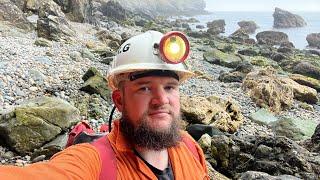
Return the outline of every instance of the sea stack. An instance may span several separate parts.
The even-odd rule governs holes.
[[[273,12],[274,22],[273,27],[276,28],[286,28],[299,27],[303,27],[307,25],[307,24],[304,19],[300,16],[292,13],[288,11],[286,11],[276,7],[275,10],[274,14]]]

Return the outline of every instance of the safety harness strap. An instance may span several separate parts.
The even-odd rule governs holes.
[[[116,157],[113,149],[107,136],[103,136],[92,143],[93,146],[96,147],[99,152],[102,164],[101,168],[100,177],[99,179],[102,180],[116,180],[117,167],[116,166]]]

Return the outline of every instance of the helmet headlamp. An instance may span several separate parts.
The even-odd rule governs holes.
[[[175,64],[185,61],[189,54],[190,49],[189,42],[185,35],[180,32],[176,31],[172,31],[165,34],[160,41],[159,48],[161,59],[168,63]]]

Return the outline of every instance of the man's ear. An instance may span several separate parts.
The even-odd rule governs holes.
[[[120,90],[116,90],[112,92],[112,99],[115,105],[118,110],[118,111],[122,112],[123,108],[122,97],[121,92]]]

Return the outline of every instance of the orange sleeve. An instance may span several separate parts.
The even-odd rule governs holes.
[[[0,179],[21,180],[36,180],[40,179],[53,180],[98,180],[99,178],[101,167],[101,162],[100,157],[98,151],[91,145],[87,143],[69,147],[53,156],[50,161],[47,162],[35,163],[25,167],[5,166],[0,166]]]

